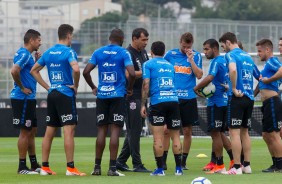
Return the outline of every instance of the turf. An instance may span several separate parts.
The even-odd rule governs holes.
[[[64,184],[97,183],[101,184],[105,183],[122,184],[141,183],[152,184],[157,183],[168,184],[177,184],[183,183],[188,184],[195,178],[199,176],[204,176],[211,180],[213,184],[246,183],[281,183],[282,173],[274,173],[270,174],[262,173],[261,170],[270,166],[271,160],[265,144],[262,139],[252,139],[252,154],[251,163],[253,174],[236,176],[229,176],[216,174],[212,175],[206,174],[201,170],[203,166],[209,162],[210,157],[211,139],[207,138],[194,138],[188,160],[188,166],[190,170],[184,172],[184,176],[174,176],[174,169],[175,166],[172,152],[170,150],[168,157],[168,169],[165,177],[153,177],[146,173],[122,172],[127,175],[124,177],[110,177],[106,176],[109,160],[109,156],[108,143],[105,149],[102,164],[102,176],[91,176],[90,173],[93,169],[95,144],[95,138],[76,138],[75,159],[75,165],[82,171],[87,173],[86,177],[65,176],[65,170],[66,166],[63,143],[63,138],[54,138],[50,159],[50,166],[58,174],[54,176],[26,175],[20,175],[16,174],[18,164],[17,147],[16,149],[17,138],[0,138],[0,162],[1,170],[0,183],[25,183],[30,184],[35,183],[46,184],[54,183]],[[147,168],[152,170],[156,167],[154,159],[152,147],[152,138],[148,137],[143,137],[141,140],[141,153],[143,162]],[[36,142],[37,148],[37,156],[39,161],[41,161],[41,138],[37,138]],[[195,158],[198,153],[203,153],[209,156],[207,158]],[[225,151],[224,159],[227,168],[230,163]],[[120,148],[124,139],[120,138]],[[131,160],[129,160],[128,165],[132,168]],[[27,162],[29,166],[29,162],[27,158]]]

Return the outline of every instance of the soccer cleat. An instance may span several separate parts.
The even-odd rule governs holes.
[[[242,170],[242,172],[245,174],[251,174],[252,172],[250,165],[249,165],[245,167],[243,165]]]
[[[233,167],[234,163],[234,160],[231,160],[229,166],[228,170],[229,170]]]
[[[219,165],[216,164],[214,168],[211,170],[205,173],[207,174],[222,173],[226,172],[226,169],[224,165],[225,164]]]
[[[95,165],[94,169],[91,173],[91,175],[93,175],[100,176],[101,174],[101,166],[99,165]]]
[[[66,175],[69,176],[86,176],[86,174],[81,172],[76,168],[74,167],[75,168],[67,167]]]
[[[175,175],[178,176],[184,175],[183,174],[182,167],[176,167],[175,171]]]
[[[144,164],[140,164],[140,165],[133,169],[133,172],[153,172],[144,167]]]
[[[114,171],[110,169],[110,171],[109,169],[107,175],[110,176],[125,176],[125,175],[121,173],[116,170],[117,171]]]
[[[56,175],[56,173],[52,171],[49,167],[46,167],[42,166],[40,171],[40,175]]]
[[[29,169],[26,167],[26,168],[18,170],[17,173],[20,174],[30,174],[28,175],[38,174],[38,172],[33,171]]]
[[[182,166],[182,170],[189,170],[188,166],[187,168],[186,165],[182,165],[181,168]]]
[[[121,171],[131,171],[128,166],[128,165],[124,163],[116,162],[116,168]]]
[[[274,173],[275,171],[276,170],[277,170],[276,166],[272,165],[268,168],[266,169],[261,170],[263,171],[262,172],[270,173]]]
[[[149,175],[154,176],[165,176],[165,172],[164,172],[163,168],[158,168],[156,169]]]
[[[208,171],[212,170],[215,166],[216,164],[212,162],[209,162],[205,167],[204,165],[203,171]]]
[[[231,169],[225,172],[222,172],[222,174],[229,175],[241,175],[242,173],[242,169],[241,168],[237,169],[233,167]]]
[[[40,173],[41,167],[41,166],[38,162],[36,166],[37,167],[31,167],[31,170],[36,172]]]

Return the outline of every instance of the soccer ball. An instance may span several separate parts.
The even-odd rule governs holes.
[[[203,88],[202,87],[199,91],[200,94],[206,98],[208,98],[214,95],[214,94],[216,90],[216,87],[215,86],[211,81],[208,85]]]
[[[198,177],[194,179],[191,183],[192,184],[212,184],[211,181],[204,177]]]

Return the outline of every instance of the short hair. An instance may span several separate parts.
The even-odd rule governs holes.
[[[24,38],[24,43],[27,44],[30,40],[31,39],[36,39],[42,35],[37,31],[32,29],[30,29],[25,33]]]
[[[133,30],[132,35],[132,40],[134,36],[135,37],[138,38],[136,39],[140,38],[142,33],[144,34],[144,36],[148,37],[149,35],[148,31],[146,29],[142,28],[137,28]]]
[[[241,41],[237,40],[237,45],[238,43],[239,48],[243,50],[244,49]]]
[[[282,38],[281,36],[279,40],[282,40]]]
[[[273,44],[271,40],[267,39],[263,39],[259,41],[256,43],[256,46],[268,47],[269,48],[272,50],[273,50]]]
[[[161,41],[155,41],[157,42],[153,42],[151,46],[151,50],[153,54],[159,56],[163,56],[165,53],[165,44]]]
[[[59,40],[63,40],[66,39],[68,34],[72,34],[74,30],[74,29],[71,25],[67,24],[61,24],[58,29],[58,34]]]
[[[189,44],[194,42],[193,35],[189,32],[185,32],[187,33],[182,34],[180,38],[180,42],[182,42],[182,41]]]
[[[204,45],[209,44],[211,48],[217,48],[219,51],[219,43],[214,39],[210,39],[206,40],[203,44]]]
[[[119,42],[124,38],[124,34],[122,30],[117,28],[114,28],[111,32],[109,38],[110,41]]]
[[[227,32],[225,33],[219,38],[219,42],[227,43],[226,42],[228,39],[232,44],[237,43],[237,39],[235,34],[231,32]]]

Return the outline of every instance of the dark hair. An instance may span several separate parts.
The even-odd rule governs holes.
[[[135,37],[138,38],[136,39],[140,38],[140,37],[143,32],[144,36],[148,37],[149,35],[148,31],[146,29],[142,28],[137,28],[133,30],[132,35],[132,40],[134,36]]]
[[[191,33],[187,32],[183,34],[182,33],[180,40],[181,43],[182,41],[189,44],[189,43],[193,43],[194,42],[193,35]]]
[[[219,43],[214,39],[209,39],[207,40],[202,44],[205,45],[207,44],[210,45],[211,48],[215,48],[219,49]]]
[[[161,41],[155,41],[157,42],[153,42],[151,46],[151,50],[154,55],[159,56],[163,56],[165,52],[165,44]]]
[[[228,39],[232,44],[237,43],[237,39],[235,34],[231,32],[227,32],[225,33],[219,38],[219,42],[227,43],[226,42]]]
[[[27,44],[30,40],[31,39],[36,39],[42,35],[37,31],[32,29],[30,29],[25,33],[24,38],[24,43]]]
[[[124,34],[122,30],[117,28],[116,28],[112,30],[110,34],[109,39],[110,41],[120,43],[124,38]]]
[[[271,48],[269,49],[273,50],[273,44],[271,40],[267,39],[263,39],[259,41],[256,43],[256,46],[261,46]]]
[[[241,41],[237,40],[237,45],[238,43],[239,48],[243,50],[244,49]]]
[[[281,36],[279,40],[282,40],[282,38]]]
[[[67,24],[61,24],[58,29],[58,34],[59,40],[63,40],[66,39],[68,34],[72,34],[74,29],[71,25]]]

